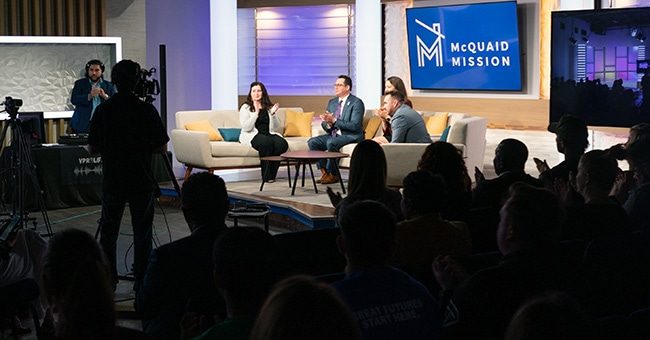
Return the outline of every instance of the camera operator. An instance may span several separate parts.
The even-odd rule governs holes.
[[[102,157],[103,175],[102,214],[98,225],[101,231],[100,243],[111,265],[114,285],[118,282],[116,262],[116,243],[119,233],[120,225],[126,202],[128,202],[132,220],[134,251],[134,272],[135,278],[134,291],[138,288],[143,276],[152,247],[152,227],[154,203],[154,196],[157,186],[152,173],[151,166],[152,154],[160,151],[169,139],[156,108],[152,105],[141,101],[133,92],[138,82],[140,71],[140,65],[130,60],[121,60],[112,70],[111,77],[117,88],[117,93],[97,108],[90,124],[89,144],[91,153],[100,153]]]
[[[85,77],[76,81],[73,88],[71,96],[71,103],[76,106],[67,133],[88,133],[89,127],[89,123],[98,105],[102,103],[114,94],[114,89],[111,83],[103,79],[104,65],[100,60],[93,59],[88,62],[85,67]]]

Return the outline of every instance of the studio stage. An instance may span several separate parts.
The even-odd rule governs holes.
[[[327,186],[331,186],[334,191],[341,191],[340,184],[322,185],[317,183],[318,194],[314,193],[314,188],[309,174],[305,178],[305,185],[301,187],[301,179],[298,180],[295,196],[291,195],[286,169],[281,167],[274,183],[265,183],[262,191],[260,191],[261,177],[259,168],[238,170],[234,173],[215,172],[225,180],[230,200],[232,205],[246,203],[261,203],[269,205],[273,214],[285,217],[279,220],[272,217],[272,225],[291,230],[328,228],[334,226],[334,211],[326,192]],[[160,183],[163,195],[175,196],[171,182]],[[347,170],[342,170],[344,182],[347,188]],[[299,223],[302,227],[296,226],[291,219]],[[283,226],[284,223],[292,225]],[[294,175],[294,168],[291,173]]]

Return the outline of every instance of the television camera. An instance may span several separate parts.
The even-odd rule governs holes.
[[[0,145],[5,145],[8,139],[8,147],[4,150],[8,156],[8,165],[2,174],[6,183],[10,183],[9,188],[12,206],[10,212],[0,214],[8,217],[0,219],[0,252],[9,248],[7,242],[16,231],[22,227],[26,227],[31,220],[36,225],[34,217],[30,219],[28,210],[25,203],[26,199],[26,183],[32,183],[38,199],[38,205],[42,214],[45,227],[48,235],[52,235],[52,231],[39,184],[37,179],[35,166],[31,154],[31,147],[27,142],[21,124],[21,120],[17,118],[19,109],[23,104],[23,100],[7,96],[1,104],[6,108],[1,112],[5,112],[10,116],[4,123],[0,137]],[[30,182],[27,177],[31,178]]]
[[[11,119],[16,119],[17,113],[18,113],[18,109],[23,105],[23,103],[22,99],[14,98],[7,96],[6,98],[5,96],[5,101],[1,103],[0,104],[5,106],[5,110],[4,111],[8,113]]]
[[[148,70],[142,67],[138,73],[138,81],[134,90],[134,94],[146,102],[151,104],[155,100],[155,96],[159,95],[160,91],[160,88],[158,80],[152,77],[156,72],[156,68],[151,68]]]

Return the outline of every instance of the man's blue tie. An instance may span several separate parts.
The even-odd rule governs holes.
[[[340,118],[342,110],[342,106],[343,100],[339,99],[339,101],[335,110],[334,114],[334,118],[338,120]],[[331,132],[332,137],[336,137],[338,129],[337,128],[333,128],[332,127]]]

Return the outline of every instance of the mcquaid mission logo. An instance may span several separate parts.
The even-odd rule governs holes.
[[[437,36],[435,40],[431,46],[427,46],[420,37],[421,36],[416,35],[417,45],[418,67],[425,67],[425,58],[429,60],[435,59],[435,63],[436,67],[443,67],[442,50],[442,41],[445,37],[440,31],[440,23],[434,23],[430,27],[423,23],[419,20],[415,19],[416,23],[421,26],[428,30]]]
[[[516,2],[500,2],[458,6],[432,7],[407,9],[407,22],[412,88],[425,89],[507,90],[521,90],[520,59],[516,7]]]

